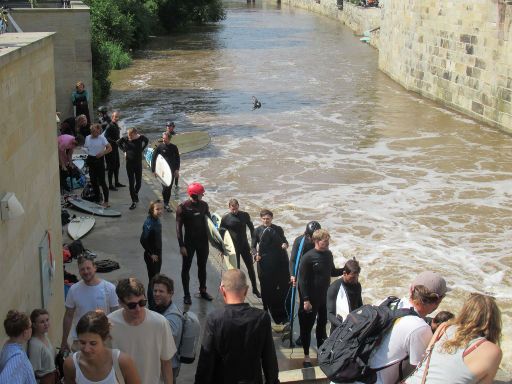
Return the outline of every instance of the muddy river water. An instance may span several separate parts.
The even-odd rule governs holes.
[[[211,144],[204,150],[182,156],[182,175],[187,182],[200,181],[206,186],[206,199],[214,212],[225,213],[228,198],[236,197],[257,223],[259,209],[266,207],[274,211],[275,224],[283,226],[290,242],[301,233],[309,220],[317,220],[333,234],[331,248],[339,265],[347,258],[356,257],[362,264],[361,280],[365,302],[372,302],[391,294],[405,295],[409,283],[417,272],[430,268],[444,275],[452,289],[439,309],[457,311],[470,291],[479,291],[495,295],[502,310],[504,325],[504,366],[510,372],[512,365],[512,137],[406,91],[378,70],[376,50],[360,42],[349,29],[332,20],[304,11],[270,3],[249,5],[244,2],[228,2],[228,18],[220,24],[198,28],[183,34],[153,38],[145,49],[136,53],[133,66],[112,74],[113,91],[109,102],[112,108],[121,109],[124,126],[136,126],[151,137],[162,131],[166,120],[175,120],[178,131],[207,130],[212,137]],[[261,100],[262,108],[252,111],[252,95]]]

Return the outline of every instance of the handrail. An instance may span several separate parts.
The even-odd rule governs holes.
[[[9,20],[10,24],[8,25],[12,25],[16,32],[20,33],[23,32],[22,30],[11,15],[10,12],[7,16]]]

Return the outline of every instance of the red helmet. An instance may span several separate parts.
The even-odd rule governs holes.
[[[204,188],[200,183],[195,182],[190,184],[189,185],[187,191],[187,192],[189,196],[196,195],[202,195],[205,193],[205,189]]]

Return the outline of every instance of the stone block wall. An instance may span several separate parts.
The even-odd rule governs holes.
[[[57,343],[61,330],[59,324],[63,316],[62,233],[60,218],[60,202],[55,110],[55,78],[52,33],[8,33],[0,36],[0,124],[0,198],[7,192],[13,192],[24,208],[24,214],[20,217],[0,222],[0,289],[2,296],[0,303],[0,314],[2,322],[9,308],[28,312],[42,305],[39,246],[48,230],[51,235],[50,240],[52,255],[57,267],[50,285],[51,294],[47,307],[54,321],[50,336]],[[5,337],[4,329],[0,326],[0,341]]]
[[[348,2],[344,1],[343,10],[338,9],[337,0],[319,0],[319,2],[312,0],[282,0],[282,4],[287,4],[326,16],[340,21],[344,23],[358,35],[362,35],[366,31],[371,30],[380,26],[382,12],[380,8],[366,8],[360,7]],[[378,47],[379,41],[379,34],[377,30],[371,34],[370,44],[375,47]]]
[[[406,88],[419,93],[489,124],[512,132],[512,5],[503,0],[386,0],[384,7],[380,35],[387,43],[379,48],[379,68]]]
[[[13,9],[11,13],[16,22],[24,32],[56,32],[54,39],[55,65],[55,83],[56,105],[57,111],[61,112],[61,118],[64,119],[73,115],[73,107],[71,103],[71,95],[75,88],[76,82],[80,80],[84,82],[89,95],[89,109],[91,113],[91,119],[94,119],[92,99],[93,99],[92,74],[91,34],[90,15],[89,9],[80,2],[78,7],[64,9],[60,8],[51,8]]]

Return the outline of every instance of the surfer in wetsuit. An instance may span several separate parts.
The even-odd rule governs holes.
[[[101,135],[101,127],[98,123],[91,126],[91,135],[86,136],[84,148],[86,149],[88,157],[87,156],[86,163],[89,168],[90,181],[96,197],[96,202],[99,203],[100,197],[99,187],[101,186],[103,191],[103,206],[107,208],[109,207],[108,200],[109,202],[109,192],[105,180],[105,170],[103,157],[113,150],[106,138]]]
[[[207,293],[206,280],[206,267],[209,251],[207,228],[205,216],[211,217],[209,210],[208,204],[202,200],[205,191],[203,186],[199,183],[191,183],[188,188],[189,199],[178,205],[176,212],[176,232],[182,258],[182,268],[181,275],[184,293],[184,304],[191,305],[191,298],[189,288],[190,277],[189,272],[192,264],[192,260],[195,252],[197,255],[198,275],[200,286],[199,296],[204,299],[210,301],[213,299],[211,295]],[[185,234],[182,233],[184,228]]]
[[[237,262],[237,268],[240,269],[240,256],[241,256],[246,266],[251,283],[253,293],[256,297],[261,298],[261,295],[257,287],[256,278],[249,244],[247,239],[246,228],[249,228],[252,240],[254,232],[254,226],[248,213],[244,211],[239,210],[239,202],[235,199],[231,199],[228,204],[230,212],[224,215],[220,223],[220,227],[228,230],[235,247]]]
[[[289,261],[286,250],[289,246],[282,227],[272,224],[273,214],[269,209],[263,209],[260,213],[262,224],[256,228],[252,240],[252,251],[259,266],[257,266],[261,289],[261,293],[264,309],[269,310],[273,319],[276,324],[286,324],[288,320],[286,309],[286,301],[290,280],[290,276],[288,266]]]
[[[302,256],[310,250],[314,249],[315,245],[311,238],[315,230],[321,229],[321,225],[316,221],[310,221],[307,225],[304,233],[296,238],[293,243],[289,266],[290,268],[290,279],[292,284],[295,289],[296,285],[296,275],[299,271],[300,260]],[[299,335],[295,342],[298,346],[302,345],[301,339]],[[295,299],[295,295],[292,295],[292,298]],[[293,303],[292,312],[294,307],[295,303]],[[293,327],[292,325],[291,331],[293,331]],[[300,248],[300,254],[298,253]],[[298,261],[299,265],[296,265]],[[300,246],[302,242],[302,247]]]
[[[108,116],[108,111],[107,107],[103,106],[99,106],[97,110],[98,111],[99,123],[100,124],[102,128],[102,132],[104,132],[109,124],[111,123],[111,119],[109,115]]]
[[[343,274],[341,278],[333,282],[329,287],[327,293],[327,315],[328,319],[331,323],[331,334],[334,329],[342,324],[348,313],[362,306],[363,304],[361,295],[362,291],[361,285],[358,280],[361,269],[357,260],[354,259],[347,261],[343,269]]]
[[[129,128],[127,132],[127,136],[120,139],[117,143],[119,147],[125,153],[126,161],[126,168],[129,184],[129,189],[132,203],[129,209],[132,210],[136,208],[136,204],[139,202],[138,193],[141,187],[142,171],[142,156],[144,150],[148,144],[148,139],[143,135],[139,134],[136,128]]]
[[[330,283],[330,276],[341,276],[344,270],[340,268],[335,268],[332,254],[329,250],[329,246],[330,234],[324,229],[319,229],[314,232],[312,238],[315,248],[307,252],[302,258],[300,264],[298,281],[300,304],[298,313],[300,328],[300,332],[304,354],[303,368],[307,368],[312,366],[309,356],[309,350],[311,339],[311,332],[316,318],[317,322],[316,331],[317,345],[319,348],[327,337],[326,332],[327,317],[326,296]]]
[[[120,112],[116,111],[112,113],[111,121],[108,125],[103,134],[104,136],[112,147],[112,151],[105,156],[107,167],[108,172],[109,190],[117,191],[117,187],[126,187],[119,182],[119,175],[120,161],[117,141],[120,139],[120,128],[118,124],[120,116]],[[112,182],[114,177],[115,184]]]
[[[253,101],[253,106],[252,110],[258,109],[261,108],[261,102],[254,96],[252,97]]]
[[[155,167],[156,169],[156,160],[159,154],[166,160],[171,170],[172,176],[171,182],[169,186],[162,185],[162,194],[164,202],[164,207],[167,212],[172,212],[169,203],[173,182],[177,191],[178,185],[180,162],[180,156],[178,147],[170,142],[171,138],[171,134],[167,131],[162,134],[163,143],[158,145],[155,150],[152,157],[151,169],[156,178]]]

